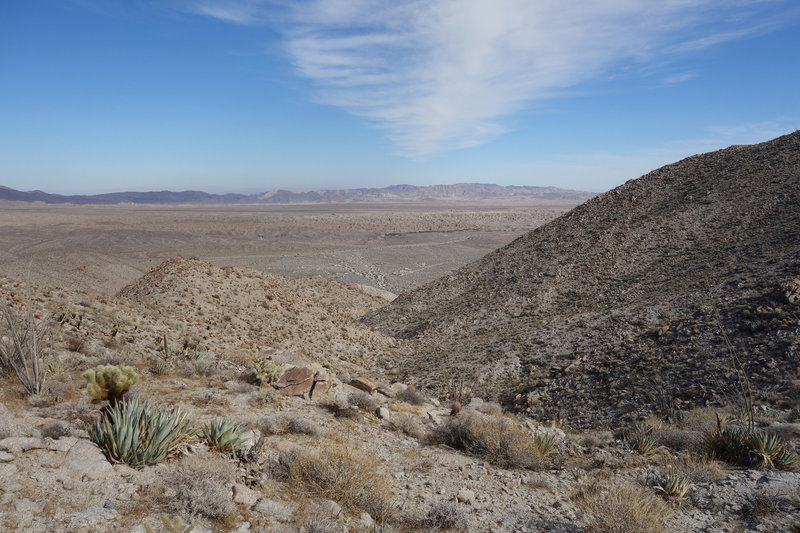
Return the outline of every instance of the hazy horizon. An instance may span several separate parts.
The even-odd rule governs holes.
[[[389,4],[340,0],[312,0],[289,3],[273,0],[172,0],[160,1],[38,0],[0,6],[0,73],[0,184],[19,190],[40,190],[56,194],[98,194],[123,191],[196,191],[250,194],[278,189],[308,190],[464,183],[542,186],[602,192],[681,158],[733,145],[762,142],[800,128],[800,58],[800,6],[789,0],[702,0],[690,3],[607,0],[569,4],[518,0],[404,1]]]

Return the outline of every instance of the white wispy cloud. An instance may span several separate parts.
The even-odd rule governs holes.
[[[412,0],[387,2],[368,0],[313,0],[298,2],[259,0],[217,2],[210,0],[195,4],[193,11],[238,24],[277,24],[284,35],[286,49],[299,74],[315,82],[320,102],[341,107],[371,120],[386,131],[404,155],[416,157],[485,143],[505,131],[504,119],[531,101],[550,97],[566,89],[621,68],[668,60],[670,56],[703,48],[765,30],[776,24],[776,7],[791,5],[785,0],[746,1],[742,0],[603,0]]]

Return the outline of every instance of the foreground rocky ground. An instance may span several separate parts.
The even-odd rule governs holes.
[[[0,528],[5,531],[145,531],[145,524],[159,532],[162,516],[195,525],[194,531],[607,531],[611,522],[620,526],[613,531],[789,531],[800,526],[800,474],[795,470],[733,466],[709,456],[706,442],[718,425],[712,409],[674,410],[669,417],[646,419],[653,449],[642,449],[620,429],[502,414],[501,407],[461,388],[435,397],[396,367],[408,349],[403,342],[370,330],[357,319],[387,302],[348,285],[322,278],[290,279],[246,269],[215,267],[200,260],[175,259],[164,263],[112,298],[68,290],[31,287],[6,279],[0,283],[1,300],[14,312],[33,304],[39,321],[49,324],[48,377],[42,394],[28,395],[8,368],[0,380]],[[111,463],[89,437],[89,429],[102,416],[103,402],[92,401],[81,373],[98,364],[132,365],[140,377],[129,393],[161,405],[176,406],[189,414],[198,428],[222,416],[241,425],[245,442],[237,453],[214,451],[200,435],[192,438],[177,457],[139,469]],[[799,410],[757,402],[758,427],[780,435],[788,451],[797,453],[800,440]],[[284,375],[276,383],[259,383],[252,364],[255,359],[274,361]],[[686,495],[663,493],[669,473],[687,482]],[[463,409],[450,409],[453,400],[462,400]]]

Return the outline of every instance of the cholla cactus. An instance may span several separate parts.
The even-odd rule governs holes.
[[[139,376],[132,367],[128,366],[100,365],[93,369],[90,369],[83,373],[83,377],[87,380],[87,390],[92,397],[99,400],[108,400],[111,407],[120,402],[125,394],[138,380]]]
[[[270,359],[266,357],[256,358],[251,360],[250,364],[261,386],[274,383],[279,379],[282,373],[282,368],[276,364]]]

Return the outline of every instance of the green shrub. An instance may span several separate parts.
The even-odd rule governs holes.
[[[101,448],[111,463],[123,463],[135,468],[153,465],[167,458],[179,454],[184,443],[196,433],[187,414],[176,408],[169,409],[156,407],[144,400],[136,398],[110,407],[101,420],[90,429],[90,439]]]
[[[616,436],[627,443],[633,450],[642,455],[647,456],[653,455],[656,451],[658,447],[658,443],[653,435],[654,427],[644,422],[640,422],[620,431]]]
[[[218,419],[211,422],[202,429],[202,436],[211,449],[223,452],[235,452],[245,441],[240,438],[242,430],[238,425],[231,421],[226,419]]]

